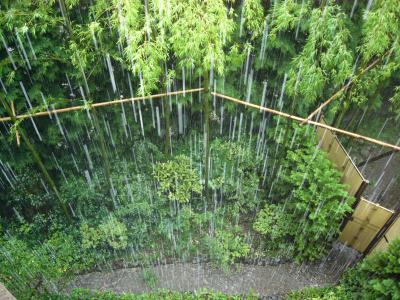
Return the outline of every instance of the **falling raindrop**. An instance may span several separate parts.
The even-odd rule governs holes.
[[[117,90],[115,81],[113,68],[111,62],[110,56],[108,52],[106,55],[107,64],[109,72],[111,82],[114,94],[115,92],[116,94],[116,90]]]
[[[23,55],[24,58],[29,70],[32,70],[31,65],[26,52],[23,44],[21,40],[17,31],[18,30],[15,30],[15,34],[19,45],[22,51]]]
[[[16,69],[17,71],[17,68],[13,59],[12,55],[10,51],[10,49],[7,44],[2,34],[0,34],[4,48],[5,48],[11,63],[12,63],[12,65],[15,71]]]

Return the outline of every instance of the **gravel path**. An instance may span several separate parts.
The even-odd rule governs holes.
[[[323,286],[334,282],[346,267],[353,262],[356,255],[351,249],[341,246],[337,246],[332,251],[324,263],[317,265],[298,265],[290,263],[262,266],[258,265],[238,264],[234,266],[238,269],[227,274],[208,263],[201,264],[193,263],[183,263],[163,265],[152,267],[153,272],[157,275],[157,283],[154,289],[167,289],[181,291],[193,291],[201,289],[206,289],[224,292],[228,294],[244,294],[252,292],[263,296],[284,295],[290,291],[312,286]],[[66,292],[76,287],[103,290],[110,290],[118,293],[127,292],[142,292],[151,290],[142,279],[143,270],[139,268],[127,268],[108,272],[96,272],[79,276],[67,287]]]

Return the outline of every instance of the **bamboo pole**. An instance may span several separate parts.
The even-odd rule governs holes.
[[[210,101],[209,86],[210,80],[208,71],[204,71],[203,82],[204,89],[203,106],[204,130],[204,175],[205,183],[204,187],[206,198],[209,194],[209,170],[210,148],[210,133],[211,135],[210,126]]]
[[[123,99],[104,102],[100,102],[92,104],[91,107],[99,107],[110,106],[116,104],[125,103],[129,103],[133,101],[137,101],[149,99],[159,98],[187,93],[192,93],[196,92],[203,91],[203,88],[197,88],[195,89],[191,89],[183,91],[178,91],[153,95],[136,97]],[[34,117],[45,116],[51,115],[51,113],[58,113],[56,114],[62,113],[80,110],[84,109],[86,107],[83,105],[78,105],[80,106],[75,106],[47,111],[45,111],[29,114],[18,115],[13,118],[17,120],[20,119],[25,119],[30,117]],[[12,117],[0,117],[0,122],[7,122],[12,121]]]
[[[20,144],[20,138],[19,133],[17,127],[15,128],[16,138],[17,145],[19,148]],[[15,107],[14,102],[13,100],[11,103],[11,107],[13,115],[14,118],[16,115]]]
[[[170,101],[171,101],[168,96],[164,98],[165,122],[165,154],[168,158],[171,154],[171,112]]]
[[[309,120],[317,114],[325,107],[329,104],[334,100],[339,97],[341,93],[351,86],[354,82],[355,79],[360,77],[363,75],[378,64],[386,54],[381,57],[380,57],[375,60],[357,75],[351,78],[350,79],[347,84],[346,84],[340,89],[336,92],[314,111],[306,118],[307,121]],[[305,121],[300,124],[303,125],[307,122],[306,121]]]
[[[223,99],[224,99],[240,104],[257,109],[281,116],[295,121],[301,123],[303,122],[310,125],[313,125],[330,130],[337,133],[345,135],[368,142],[392,149],[396,151],[400,151],[400,146],[395,145],[391,144],[378,140],[341,129],[324,124],[286,113],[265,107],[262,107],[258,105],[251,103],[235,98],[221,94],[217,93],[211,92],[211,94]]]
[[[68,209],[61,196],[59,192],[53,179],[48,172],[41,158],[39,153],[36,151],[35,146],[31,143],[29,138],[22,127],[20,129],[20,133],[23,141],[31,152],[35,161],[38,165],[49,185],[52,189],[60,206],[63,210],[69,220],[72,219]],[[8,104],[6,100],[0,99],[0,102],[2,102],[4,107],[9,114],[12,115],[12,109]],[[12,121],[16,120],[13,116]]]

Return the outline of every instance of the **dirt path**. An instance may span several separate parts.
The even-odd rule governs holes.
[[[351,249],[337,244],[323,263],[312,265],[298,265],[291,263],[262,266],[258,265],[238,264],[234,266],[239,270],[227,274],[208,263],[203,264],[189,263],[182,263],[156,266],[152,268],[157,277],[157,283],[154,289],[167,289],[179,291],[193,291],[204,289],[219,291],[229,294],[244,294],[252,292],[265,296],[274,296],[278,298],[290,291],[313,286],[324,286],[335,281],[346,267],[352,263],[357,254]],[[118,293],[127,292],[142,292],[151,290],[144,281],[142,275],[144,271],[140,268],[128,268],[107,272],[96,272],[79,276],[67,287],[66,292],[76,287],[103,290],[110,290]]]

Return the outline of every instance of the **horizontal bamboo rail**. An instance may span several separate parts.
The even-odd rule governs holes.
[[[203,91],[203,88],[198,88],[194,89],[188,89],[190,90],[172,92],[145,96],[122,99],[104,102],[100,102],[96,103],[90,105],[90,107],[100,107],[109,106],[122,103],[128,103],[133,101],[137,101],[149,99],[160,98],[167,96],[179,95],[180,94],[199,92]],[[84,109],[87,106],[83,105],[75,106],[70,107],[51,110],[48,111],[36,112],[37,113],[19,115],[11,117],[4,117],[0,118],[0,122],[8,122],[13,120],[25,119],[31,117],[47,116],[53,113],[58,113],[56,114],[62,113],[80,110]]]
[[[244,105],[284,117],[301,123],[305,123],[317,126],[345,135],[385,147],[390,148],[396,151],[400,151],[400,146],[394,145],[378,140],[354,133],[337,128],[324,124],[289,114],[251,103],[242,100],[217,93],[211,91],[211,94],[220,98],[225,99]],[[136,97],[97,103],[92,104],[91,107],[99,107],[110,106],[116,104],[151,99],[188,93],[200,92],[204,90],[204,88],[197,88],[183,91],[170,92],[146,96]],[[85,108],[85,105],[80,105],[71,107],[39,112],[36,113],[19,115],[11,117],[4,117],[0,118],[0,122],[8,122],[14,120],[25,119],[31,117],[47,116],[53,113],[63,113],[73,111],[81,110]]]
[[[341,129],[317,122],[300,117],[272,109],[258,105],[225,95],[213,92],[210,93],[217,97],[228,100],[233,102],[264,111],[284,117],[301,123],[313,125],[330,130],[334,132],[352,137],[385,147],[390,148],[396,151],[400,151],[400,146],[394,145],[378,140]]]

